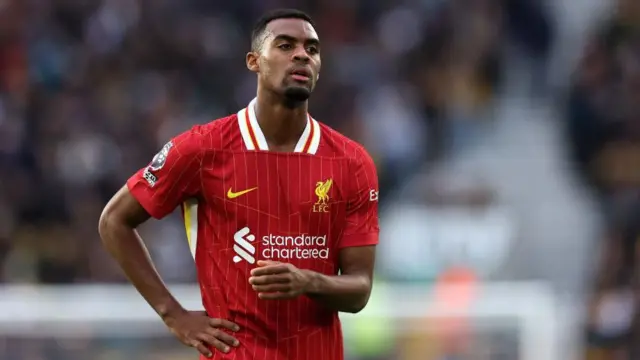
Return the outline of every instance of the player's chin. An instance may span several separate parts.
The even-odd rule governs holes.
[[[310,86],[296,85],[290,85],[285,88],[284,94],[287,99],[291,101],[298,102],[306,101],[311,95],[312,90]]]

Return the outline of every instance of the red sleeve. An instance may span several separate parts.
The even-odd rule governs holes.
[[[378,244],[379,229],[378,212],[378,180],[376,168],[371,158],[364,149],[360,149],[361,155],[354,160],[351,193],[347,206],[346,219],[346,229],[340,241],[340,248],[362,246],[374,245]]]
[[[131,193],[151,216],[157,219],[161,219],[170,213],[187,198],[197,196],[200,191],[200,174],[202,154],[202,136],[194,128],[171,139],[153,158],[150,164],[136,172],[127,182],[127,187]]]

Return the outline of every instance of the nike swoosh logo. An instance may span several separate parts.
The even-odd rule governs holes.
[[[230,187],[227,193],[227,197],[230,199],[233,199],[239,197],[257,189],[257,187],[253,187],[255,188],[252,188],[244,190],[237,192],[233,192],[231,188]]]

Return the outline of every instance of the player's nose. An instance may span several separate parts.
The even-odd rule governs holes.
[[[304,48],[298,48],[293,54],[293,61],[296,62],[302,62],[306,63],[309,62],[310,58],[307,52]]]

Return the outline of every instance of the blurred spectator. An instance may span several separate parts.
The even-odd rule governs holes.
[[[101,250],[95,228],[101,207],[134,170],[145,165],[166,139],[193,125],[237,111],[253,96],[254,80],[243,64],[252,19],[267,7],[286,6],[284,1],[246,3],[248,7],[199,1],[98,1],[8,2],[0,6],[0,163],[1,169],[0,208],[10,215],[2,218],[2,256],[3,281],[63,283],[124,280]],[[487,109],[500,81],[500,49],[503,36],[503,0],[470,1],[458,0],[420,5],[385,1],[326,2],[308,1],[304,4],[317,19],[324,46],[323,58],[326,72],[311,103],[313,115],[366,145],[379,165],[382,191],[385,195],[411,175],[421,162],[439,160],[448,152],[467,147],[481,121],[477,114]],[[161,271],[173,281],[190,281],[193,277],[187,247],[175,239],[183,237],[177,217],[173,221],[147,224],[145,233]]]
[[[589,182],[599,197],[602,208],[608,220],[608,231],[603,237],[603,254],[595,284],[589,329],[592,354],[604,352],[607,359],[626,354],[624,358],[637,358],[640,354],[637,346],[639,333],[637,315],[638,306],[637,287],[639,231],[638,216],[640,205],[640,90],[640,2],[627,0],[620,0],[615,14],[604,23],[587,47],[576,76],[570,96],[568,110],[568,124],[574,158],[579,170]]]

